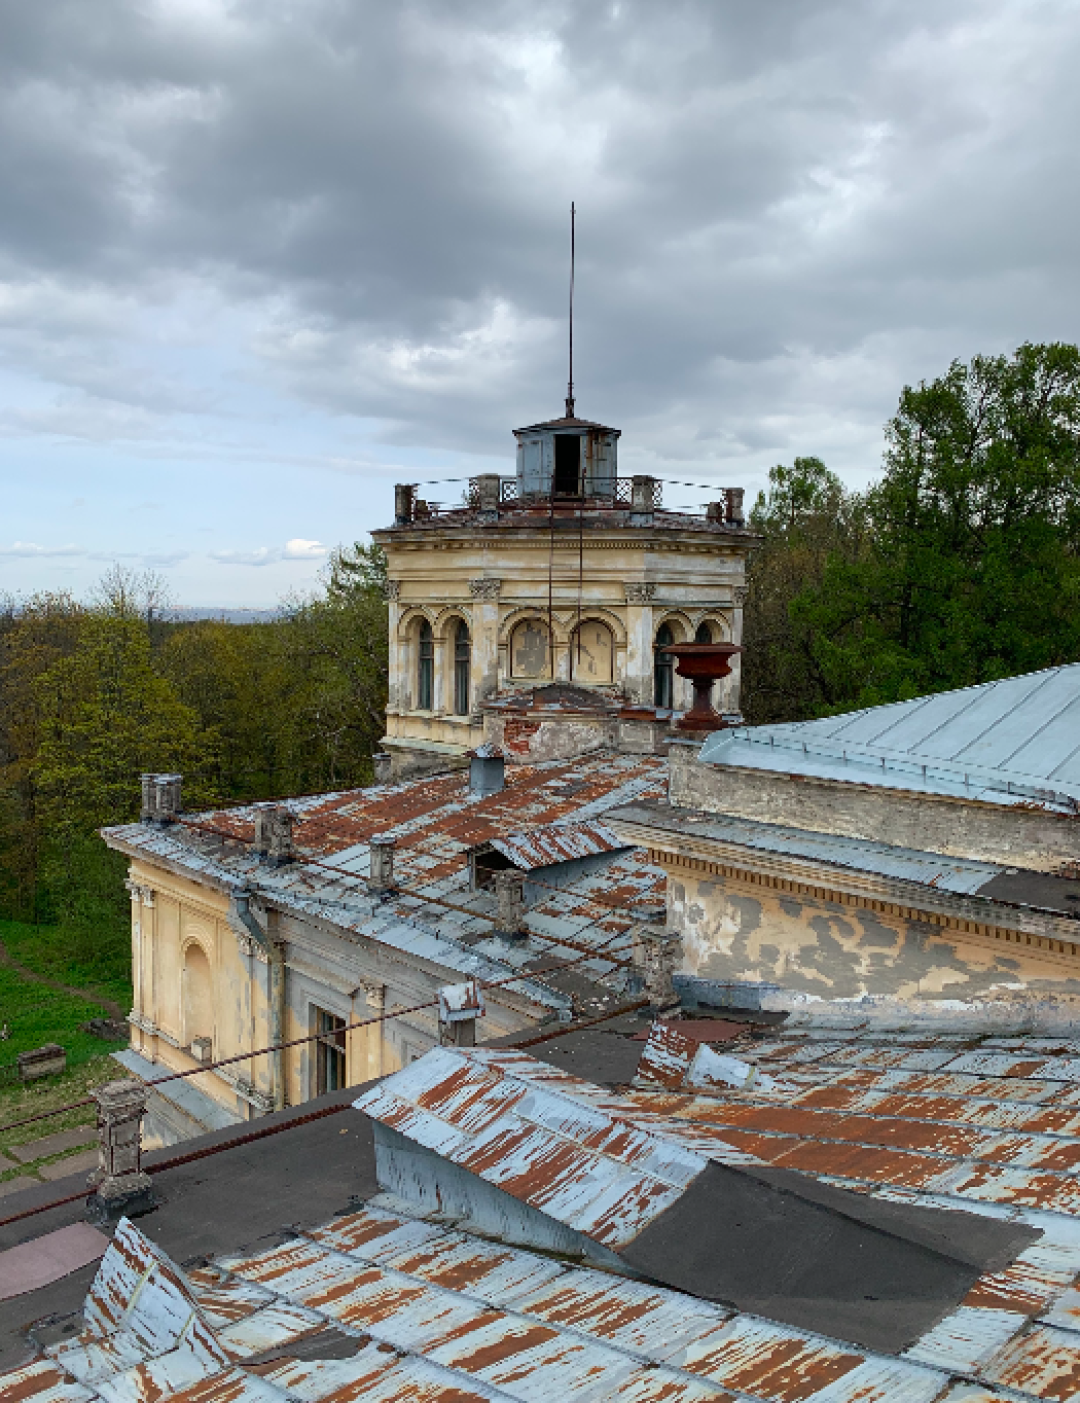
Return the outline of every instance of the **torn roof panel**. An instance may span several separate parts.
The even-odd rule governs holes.
[[[628,847],[608,826],[597,820],[581,822],[567,822],[540,827],[521,833],[499,836],[490,840],[490,847],[505,856],[519,869],[529,871],[604,853],[623,851]]]

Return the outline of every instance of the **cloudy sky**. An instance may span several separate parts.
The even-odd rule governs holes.
[[[161,570],[184,605],[265,605],[313,580],[326,548],[389,520],[393,482],[512,470],[512,427],[559,412],[564,391],[568,205],[578,202],[577,410],[622,428],[622,470],[756,490],[771,463],[816,453],[855,484],[874,476],[900,386],[941,373],[951,359],[1044,339],[1080,340],[1077,234],[1080,30],[1078,0],[607,0],[0,0],[0,592],[89,587],[111,561]],[[698,504],[709,494],[670,487],[668,501]],[[453,502],[459,486],[427,492]]]

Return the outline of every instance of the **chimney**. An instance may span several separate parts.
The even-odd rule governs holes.
[[[505,869],[494,872],[493,879],[497,900],[497,909],[495,934],[508,939],[515,939],[524,934],[524,917],[525,913],[524,894],[525,873],[515,869]]]
[[[484,1000],[477,981],[473,978],[463,983],[439,988],[439,1042],[441,1046],[472,1047],[476,1045],[476,1019],[485,1015]]]
[[[723,524],[726,518],[726,503],[722,502],[711,502],[706,505],[705,514],[707,522],[711,524]]]
[[[502,751],[496,745],[484,743],[474,749],[470,754],[469,793],[479,797],[484,797],[501,792],[505,786],[505,759]]]
[[[725,516],[727,523],[741,527],[745,524],[743,503],[744,495],[744,488],[730,488],[725,491],[726,512]]]
[[[378,894],[390,894],[394,889],[394,849],[397,841],[390,837],[376,836],[369,839],[370,863],[369,890]]]
[[[415,513],[415,487],[410,484],[396,484],[395,489],[395,524],[399,526],[412,523]]]
[[[498,474],[482,474],[473,479],[475,486],[475,505],[477,510],[487,516],[497,517],[500,504],[500,484],[501,480]]]
[[[165,825],[175,822],[182,810],[182,776],[178,774],[142,774],[141,779],[142,792],[141,809],[141,819],[145,822],[155,822]]]
[[[654,1011],[661,1012],[678,1006],[680,1001],[674,987],[673,977],[682,958],[682,942],[679,933],[668,929],[644,926],[635,933],[634,960],[643,977],[646,994]]]
[[[123,1216],[132,1216],[156,1206],[150,1176],[141,1169],[141,1128],[147,1102],[147,1089],[139,1080],[116,1080],[98,1087],[91,1093],[97,1104],[98,1166],[87,1179],[92,1192],[87,1201],[87,1216],[93,1223],[114,1224]]]
[[[280,866],[292,861],[295,855],[293,840],[294,815],[285,805],[272,805],[258,808],[255,817],[255,834],[254,851],[273,866]]]
[[[656,481],[653,477],[645,475],[634,475],[631,481],[631,512],[633,517],[644,519],[634,524],[651,524],[656,502]]]
[[[373,756],[374,782],[379,785],[390,783],[392,778],[392,758],[390,754],[385,752],[375,752]]]

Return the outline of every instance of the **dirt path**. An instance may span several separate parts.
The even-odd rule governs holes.
[[[0,963],[12,968],[22,977],[29,981],[43,985],[98,1005],[106,1010],[109,1017],[120,1022],[126,1022],[126,1016],[116,1002],[93,990],[73,987],[34,972],[15,959],[0,939]]]

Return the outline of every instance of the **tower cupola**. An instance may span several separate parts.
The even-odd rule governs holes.
[[[611,501],[615,495],[617,472],[617,445],[621,431],[570,416],[533,425],[513,431],[517,442],[516,476],[520,498],[590,498]]]

